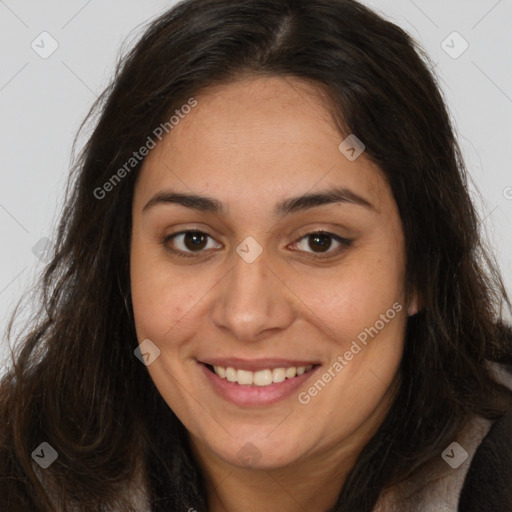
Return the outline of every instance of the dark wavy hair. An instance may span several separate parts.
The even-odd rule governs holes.
[[[467,171],[429,58],[405,31],[353,0],[185,0],[150,22],[137,44],[119,60],[114,79],[94,105],[87,118],[96,125],[72,169],[56,238],[55,254],[42,275],[40,307],[17,338],[12,350],[13,362],[0,387],[0,509],[19,512],[80,509],[90,511],[131,510],[122,486],[145,464],[152,510],[207,510],[206,482],[191,451],[185,428],[163,400],[144,366],[133,356],[137,343],[130,293],[129,268],[132,200],[140,162],[101,200],[93,192],[107,182],[173,111],[212,85],[227,84],[242,77],[298,77],[325,92],[342,136],[352,133],[364,142],[367,156],[380,167],[390,185],[401,216],[406,244],[406,286],[420,295],[422,310],[408,319],[404,351],[400,369],[400,384],[392,408],[377,432],[364,448],[341,489],[334,511],[370,512],[382,491],[418,473],[442,452],[475,413],[495,420],[511,406],[511,392],[493,378],[486,361],[512,363],[511,332],[501,319],[504,308],[512,309],[495,262],[480,238],[478,216],[467,190]],[[48,481],[42,486],[30,454],[44,440],[58,451],[58,459],[43,473]],[[6,331],[10,341],[17,307]]]

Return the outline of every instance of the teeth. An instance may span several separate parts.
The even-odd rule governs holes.
[[[270,370],[263,370],[252,373],[254,376],[253,381],[254,385],[259,386],[266,386],[270,384],[272,384],[272,371]],[[248,372],[251,373],[253,372]]]
[[[254,380],[254,377],[253,372],[242,370],[237,370],[236,373],[237,377],[237,381],[239,384],[248,385],[252,385]]]
[[[283,368],[277,368],[272,370],[272,381],[275,383],[283,382],[286,378],[286,370]]]
[[[236,382],[237,380],[237,372],[233,368],[229,367],[225,369],[225,377],[228,381],[232,382]]]
[[[240,385],[246,385],[267,386],[273,383],[279,383],[303,374],[311,369],[313,365],[284,368],[267,369],[254,372],[245,370],[237,369],[230,367],[225,368],[220,366],[214,366],[214,371],[219,377],[227,379],[230,382],[236,382]]]
[[[289,367],[291,368],[287,368],[285,372],[285,377],[288,378],[292,378],[296,376],[296,373],[297,371],[295,367]]]

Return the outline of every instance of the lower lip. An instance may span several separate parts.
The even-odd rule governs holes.
[[[201,370],[216,392],[224,399],[240,406],[254,406],[271,405],[291,396],[301,385],[315,373],[319,366],[315,366],[310,370],[299,376],[266,386],[246,385],[240,385],[235,382],[231,382],[224,378],[219,377],[217,374],[209,370],[205,364],[199,363]]]

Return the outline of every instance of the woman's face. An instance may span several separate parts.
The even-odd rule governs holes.
[[[283,467],[304,457],[346,451],[380,424],[389,404],[390,390],[401,358],[408,307],[404,293],[404,241],[400,218],[391,190],[377,167],[350,140],[339,148],[344,138],[335,128],[329,113],[313,87],[297,79],[266,77],[216,87],[196,97],[197,107],[181,109],[179,122],[146,158],[135,188],[131,250],[131,284],[137,335],[149,363],[147,369],[161,395],[190,432],[193,444],[233,465],[267,468]]]

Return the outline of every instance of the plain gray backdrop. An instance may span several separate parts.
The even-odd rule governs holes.
[[[16,302],[44,268],[44,250],[50,248],[72,158],[71,150],[75,134],[93,102],[109,81],[123,42],[130,47],[140,34],[145,23],[177,2],[160,0],[69,0],[65,1],[0,0],[0,157],[1,161],[0,212],[0,325],[1,329],[0,360],[8,355],[4,333],[8,318]],[[512,36],[512,2],[508,0],[375,0],[363,2],[406,30],[426,49],[435,65],[437,75],[457,129],[457,134],[474,184],[471,188],[482,219],[482,226],[504,275],[508,291],[512,292],[512,171],[512,68],[511,64]]]

